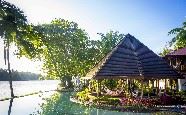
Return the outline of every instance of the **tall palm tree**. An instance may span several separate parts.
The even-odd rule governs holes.
[[[14,5],[7,2],[3,0],[0,0],[0,37],[3,38],[4,42],[4,56],[5,66],[7,63],[8,67],[8,71],[10,80],[9,81],[11,93],[11,97],[13,98],[14,96],[12,82],[11,70],[10,66],[9,53],[10,50],[9,49],[11,43],[13,42],[22,43],[19,41],[23,41],[22,37],[24,36],[25,32],[25,28],[27,25],[27,21],[26,17],[20,9]]]

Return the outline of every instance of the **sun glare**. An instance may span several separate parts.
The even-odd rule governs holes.
[[[10,57],[11,69],[16,70],[22,72],[20,71],[26,72],[30,72],[40,74],[42,74],[41,70],[42,66],[42,62],[38,61],[34,61],[30,60],[25,57],[17,58],[17,56],[12,53],[16,50],[16,47],[15,46],[11,46],[10,51]],[[4,60],[4,55],[3,50],[0,50],[0,68],[7,69],[7,65],[5,65]],[[0,41],[0,49],[4,49],[3,42],[2,38]]]

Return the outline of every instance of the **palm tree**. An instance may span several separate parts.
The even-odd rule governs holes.
[[[14,96],[12,82],[11,70],[9,56],[9,48],[11,43],[14,42],[19,43],[23,43],[23,37],[25,34],[25,29],[27,25],[27,20],[25,15],[24,17],[23,11],[22,11],[17,7],[16,6],[5,1],[0,0],[0,37],[3,38],[4,42],[4,56],[5,66],[7,63],[8,67],[8,71],[10,80],[9,81],[11,93],[11,97],[13,98]]]

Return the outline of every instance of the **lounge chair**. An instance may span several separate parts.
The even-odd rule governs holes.
[[[123,92],[123,90],[119,90],[113,91],[107,88],[105,89],[105,93],[106,91],[105,95],[114,96],[120,96]]]

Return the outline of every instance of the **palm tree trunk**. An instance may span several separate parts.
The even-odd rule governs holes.
[[[13,88],[12,81],[12,76],[10,66],[9,53],[9,38],[7,41],[7,46],[8,44],[7,49],[7,55],[8,69],[8,73],[10,80],[9,78],[10,89],[11,93],[11,97],[14,98]]]

